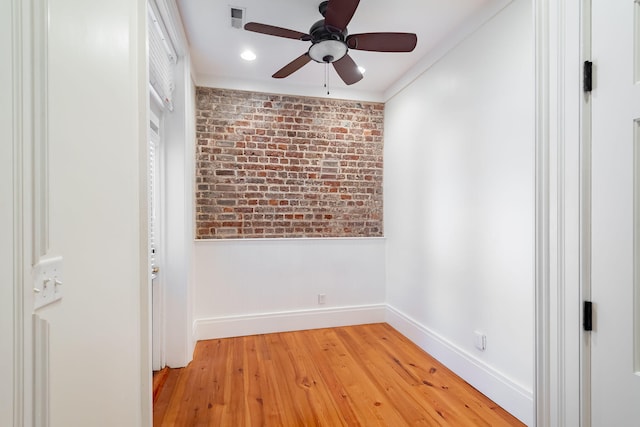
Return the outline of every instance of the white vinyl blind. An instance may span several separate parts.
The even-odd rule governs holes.
[[[173,110],[172,95],[175,85],[174,80],[173,69],[174,65],[177,61],[177,56],[174,49],[165,27],[153,2],[149,2],[148,8],[149,20],[148,28],[149,58],[149,81],[152,88],[160,98],[165,106],[171,111]]]
[[[149,180],[148,192],[149,212],[149,250],[150,264],[152,268],[157,266],[158,262],[157,255],[157,236],[158,220],[157,216],[158,210],[158,170],[157,145],[160,139],[159,132],[159,120],[157,116],[151,112],[150,117],[150,131],[149,148],[148,152],[149,156],[148,162]]]

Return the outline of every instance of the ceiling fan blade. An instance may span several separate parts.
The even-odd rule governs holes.
[[[293,39],[300,40],[310,40],[310,36],[304,33],[288,29],[270,25],[252,22],[245,24],[244,29],[250,31],[280,37]]]
[[[348,54],[337,61],[333,62],[333,65],[336,71],[343,81],[348,85],[354,84],[362,79],[363,77],[362,73],[359,70],[357,65]]]
[[[351,20],[358,6],[360,0],[329,0],[325,14],[325,25],[331,27],[343,30],[345,29]]]
[[[382,32],[384,33],[370,33],[354,34],[347,37],[346,42],[348,47],[352,49],[359,50],[382,52],[411,52],[416,46],[417,42],[417,38],[416,34],[408,33]]]
[[[298,70],[312,60],[308,54],[309,53],[305,53],[302,55],[283,67],[272,76],[274,78],[283,78],[288,76]]]

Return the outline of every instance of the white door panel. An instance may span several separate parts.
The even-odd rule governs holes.
[[[151,277],[152,313],[152,370],[156,371],[164,368],[163,341],[163,300],[162,296],[160,263],[162,254],[160,250],[161,232],[161,202],[160,179],[161,175],[160,166],[160,118],[153,108],[150,112],[149,147],[149,215],[149,240]]]
[[[592,95],[592,287],[592,299],[594,303],[594,330],[591,334],[591,404],[592,426],[640,426],[640,379],[638,361],[634,343],[638,343],[638,299],[639,251],[634,251],[634,244],[640,249],[640,212],[634,212],[634,203],[640,207],[640,160],[640,148],[637,121],[640,117],[640,89],[637,83],[637,70],[638,3],[631,0],[592,0],[592,50],[595,80]]]

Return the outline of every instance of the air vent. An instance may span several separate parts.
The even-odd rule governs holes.
[[[232,6],[230,8],[231,26],[234,28],[238,29],[242,29],[244,24],[245,9]]]

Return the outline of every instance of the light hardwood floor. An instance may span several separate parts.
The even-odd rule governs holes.
[[[154,405],[154,426],[393,426],[523,426],[520,422],[450,371],[387,324],[366,325],[201,341],[197,343],[193,361],[187,368],[170,370]]]

